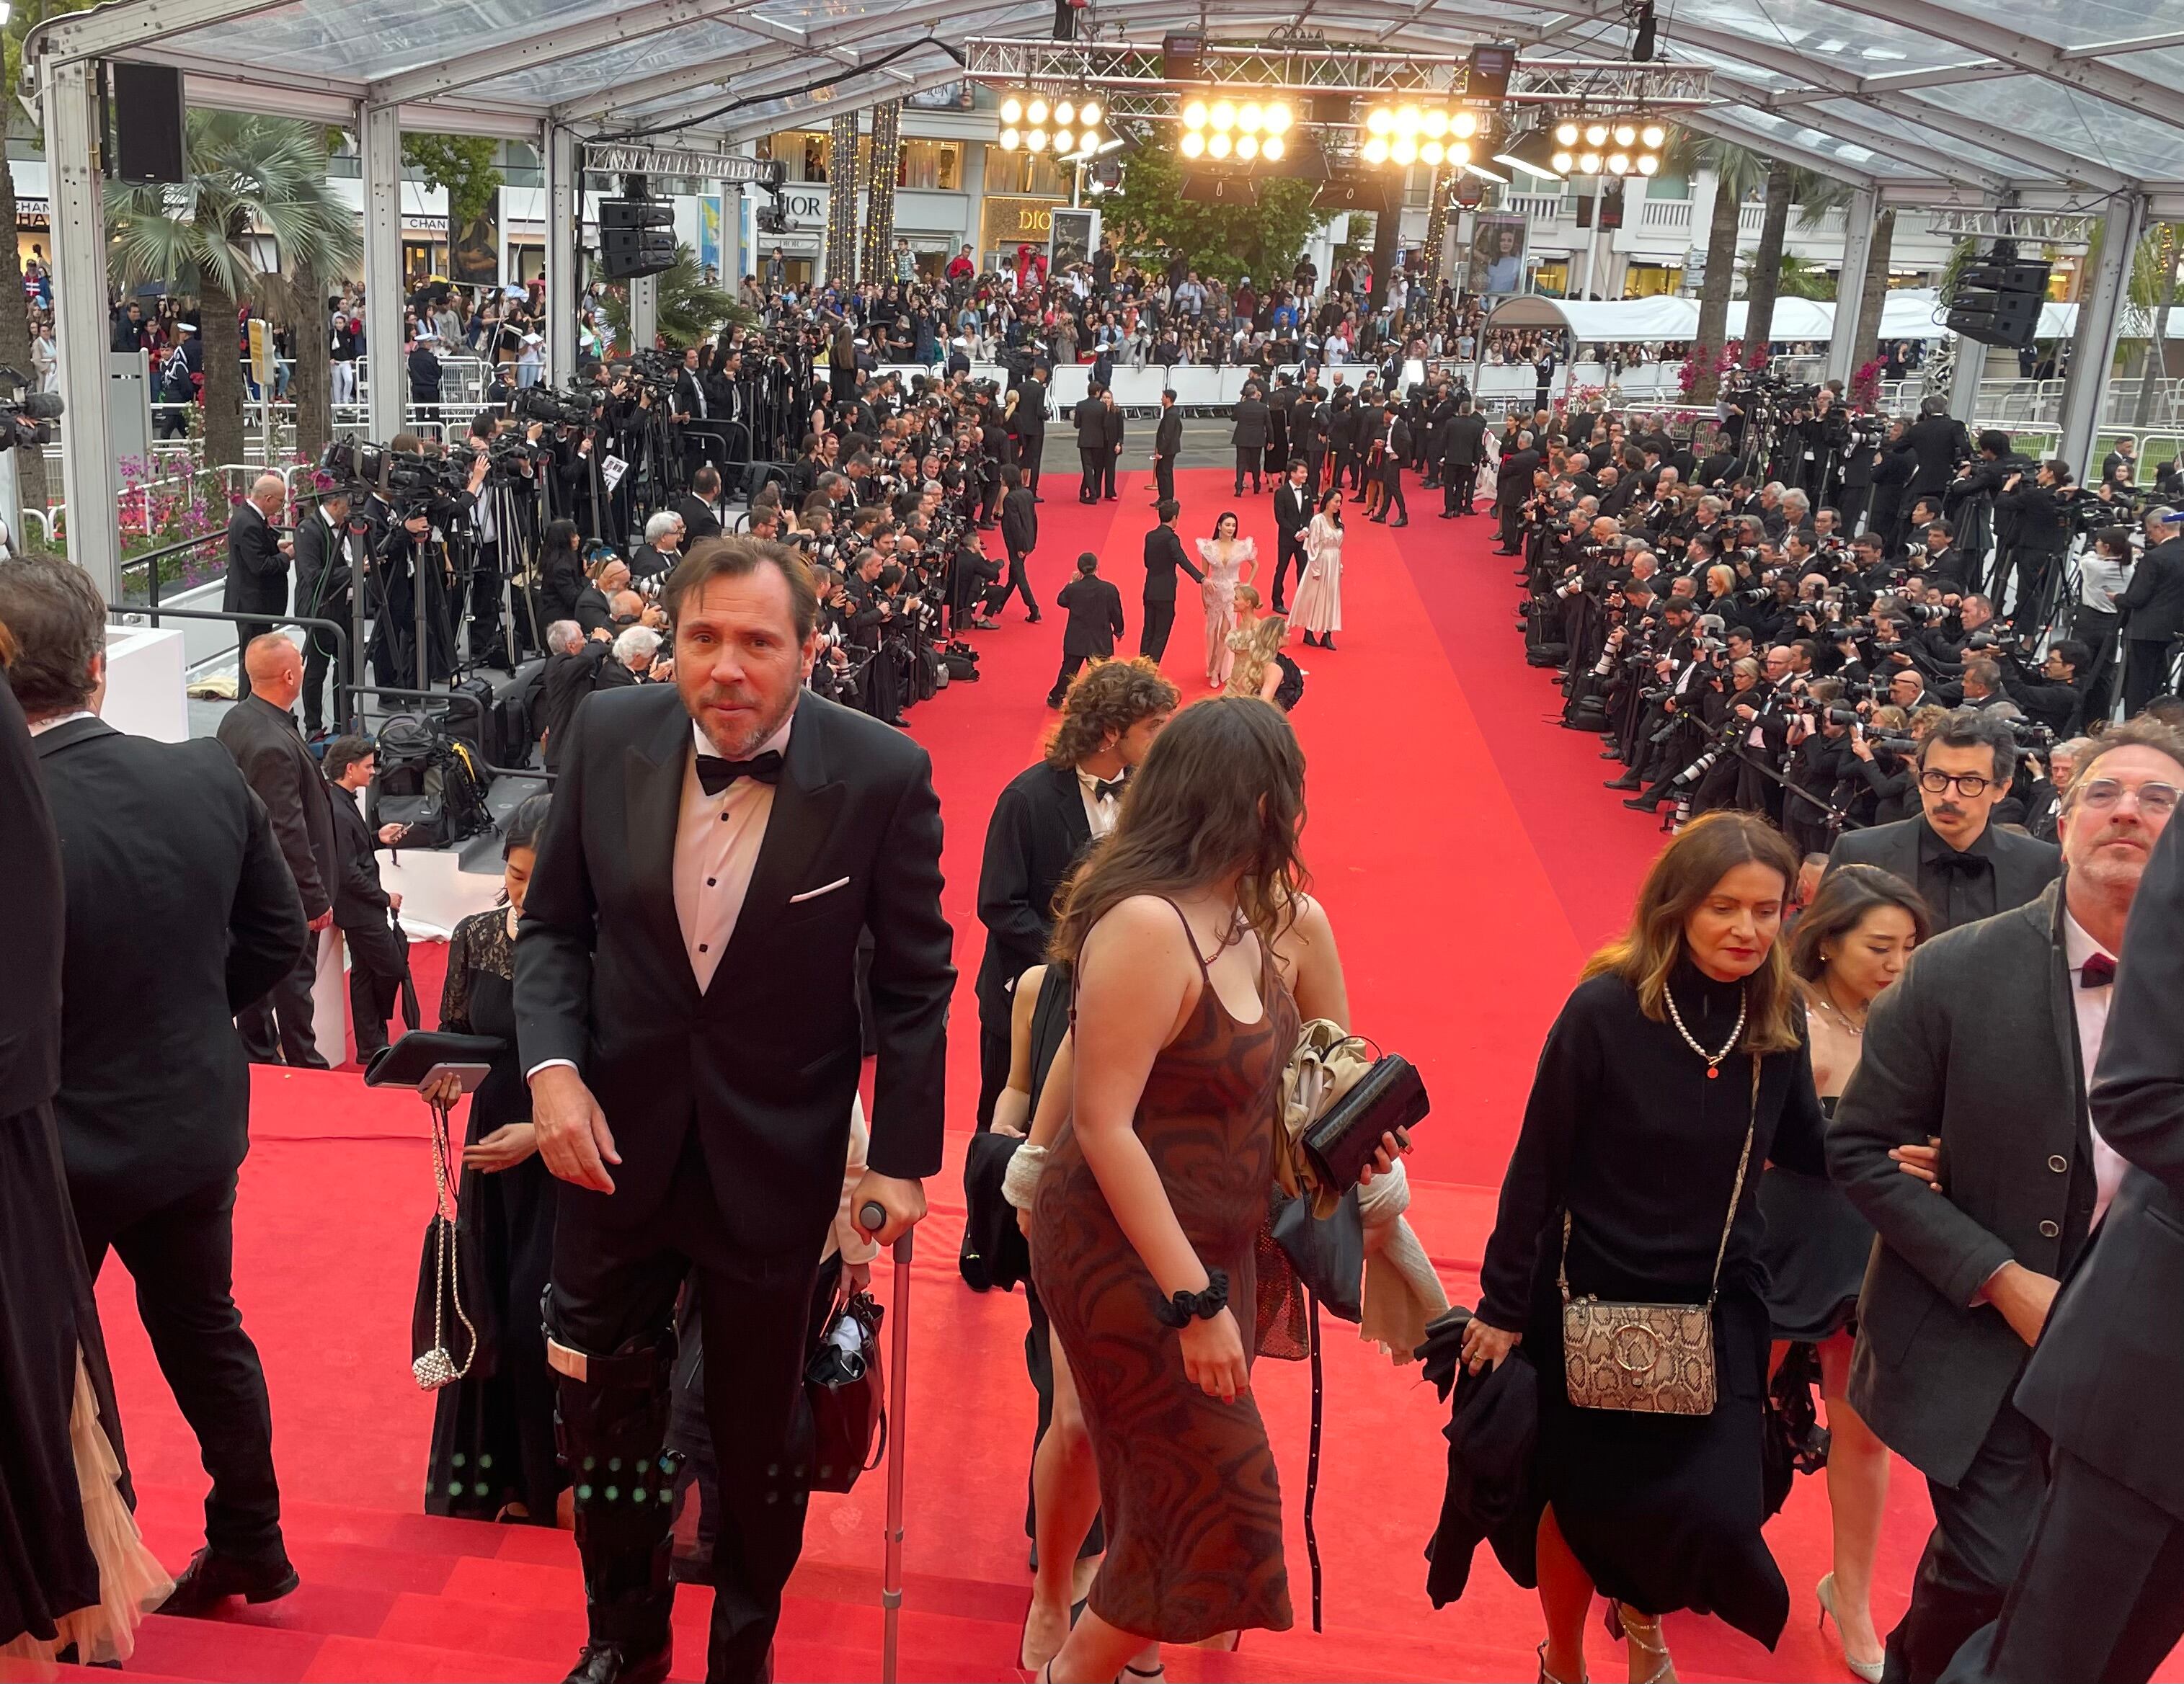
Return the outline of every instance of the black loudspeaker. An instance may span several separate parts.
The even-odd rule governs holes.
[[[1467,102],[1501,102],[1507,97],[1508,84],[1518,61],[1517,47],[1502,44],[1479,44],[1472,48],[1463,96]]]
[[[108,145],[103,151],[110,175],[125,182],[181,184],[187,181],[183,77],[178,67],[120,61],[109,63]]]
[[[1257,202],[1256,186],[1250,176],[1237,175],[1217,175],[1199,170],[1184,172],[1182,197],[1187,203],[1213,203],[1244,208],[1255,207]]]
[[[1997,253],[1986,262],[1969,265],[1963,272],[1946,319],[1947,325],[1956,333],[1982,343],[2023,350],[2035,342],[2051,270],[2046,262],[2018,261]]]
[[[1392,207],[1400,207],[1401,184],[1374,174],[1334,170],[1317,187],[1312,208],[1317,210],[1384,213]]]
[[[1170,82],[1192,82],[1202,79],[1205,37],[1201,34],[1179,32],[1164,35],[1162,42],[1162,79]]]

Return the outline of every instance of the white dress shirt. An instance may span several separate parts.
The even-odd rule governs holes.
[[[2113,984],[2094,987],[2079,987],[2081,971],[2088,959],[2098,953],[2114,961],[2115,957],[2091,936],[2066,910],[2063,918],[2065,951],[2085,1082],[2090,1091],[2114,992]],[[2120,1183],[2127,1162],[2104,1141],[2095,1126],[2092,1130],[2092,1147],[2098,1193],[2092,1223],[2098,1226]]]
[[[707,796],[697,775],[696,758],[717,754],[694,720],[692,725],[694,753],[686,764],[673,859],[674,902],[693,975],[701,993],[707,988],[739,919],[774,802],[775,786],[752,777],[739,778],[716,796]],[[754,751],[753,759],[769,751],[786,753],[794,714]]]
[[[52,730],[76,720],[98,717],[92,709],[80,709],[29,723],[27,728],[29,736],[34,739]]]
[[[1100,796],[1096,788],[1101,781],[1097,775],[1080,769],[1076,773],[1082,801],[1092,837],[1096,839],[1108,835],[1114,829],[1119,814],[1119,794],[1114,793]]]

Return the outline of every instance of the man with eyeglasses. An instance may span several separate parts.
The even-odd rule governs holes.
[[[2036,1531],[2048,1526],[2049,1437],[2142,1494],[2143,1469],[2162,1463],[2166,1490],[2180,1492],[2172,1459],[2143,1438],[2147,1398],[2164,1393],[2126,1345],[2110,1363],[2087,1357],[2020,1390],[2018,1384],[2065,1278],[2125,1184],[2126,1163],[2103,1137],[2088,1107],[2132,900],[2184,787],[2184,736],[2148,720],[2121,725],[2086,752],[2062,808],[2063,877],[2025,904],[1925,944],[1867,1019],[1859,1065],[1840,1102],[1827,1137],[1830,1175],[1875,1227],[1879,1239],[1860,1298],[1847,1399],[1878,1436],[1926,1476],[1935,1519],[1904,1619],[1887,1637],[1884,1678],[1906,1681],[2147,1676],[2106,1665],[2117,1647],[2113,1626],[2081,1648],[2070,1598],[2047,1631],[2029,1633],[2005,1616],[1997,1653],[2011,1660],[1987,1673],[1985,1642],[1965,1642],[1997,1617]],[[2026,1570],[2052,1594],[2063,1583],[2112,1609],[2111,1590],[2151,1565],[2125,1549],[2043,1550]],[[2121,1309],[2140,1331],[2161,1326],[2174,1303],[2142,1272],[2131,1276]],[[2043,1670],[2032,1655],[2070,1658]],[[2097,1394],[2106,1425],[2088,1412]]]
[[[1830,872],[1847,863],[1876,865],[1916,886],[1929,905],[1936,934],[2010,910],[2035,899],[2058,875],[2060,856],[2055,845],[1996,828],[1989,823],[1993,808],[2008,792],[2017,764],[2017,748],[2008,721],[1990,713],[1959,709],[1935,728],[1920,746],[1916,781],[1924,812],[1916,818],[1842,834],[1831,853]]]

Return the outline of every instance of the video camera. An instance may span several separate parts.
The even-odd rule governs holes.
[[[451,527],[471,507],[465,466],[449,459],[398,452],[345,435],[328,443],[316,467],[339,483],[359,483],[383,495],[399,522],[423,514],[437,527]]]
[[[56,441],[58,436],[58,421],[64,413],[64,402],[59,394],[29,390],[29,379],[11,365],[0,364],[0,385],[10,389],[12,395],[0,401],[0,449],[39,447]]]

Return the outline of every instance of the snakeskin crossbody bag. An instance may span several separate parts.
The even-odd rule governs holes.
[[[1713,1410],[1717,1396],[1716,1353],[1712,1319],[1721,1269],[1745,1181],[1755,1131],[1762,1061],[1754,1053],[1752,1063],[1750,1114],[1708,1297],[1702,1304],[1608,1303],[1591,1295],[1573,1298],[1567,1278],[1567,1255],[1572,1221],[1566,1209],[1557,1279],[1562,1301],[1563,1357],[1568,1400],[1580,1408],[1705,1416]]]

